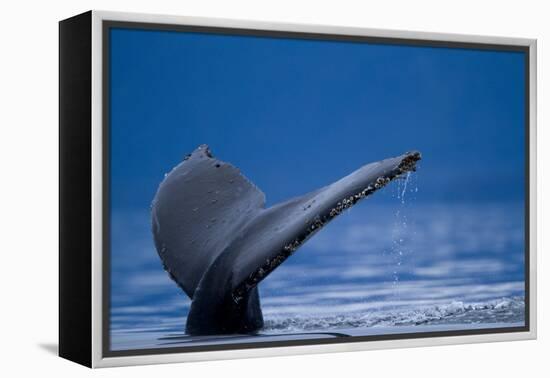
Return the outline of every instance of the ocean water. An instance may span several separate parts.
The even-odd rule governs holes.
[[[265,325],[259,336],[189,337],[184,332],[190,300],[164,272],[151,238],[149,213],[145,211],[112,211],[111,305],[110,326],[112,350],[172,347],[177,346],[325,337],[330,333],[350,335],[366,335],[524,326],[524,228],[523,207],[522,203],[415,203],[414,198],[417,187],[409,180],[403,180],[384,190],[391,199],[379,202],[366,199],[337,218],[307,242],[259,285]]]

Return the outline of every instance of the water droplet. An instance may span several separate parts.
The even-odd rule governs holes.
[[[409,172],[407,172],[406,177],[404,182],[403,187],[401,191],[401,196],[397,198],[400,198],[403,205],[405,202],[405,195],[407,187],[411,173]]]

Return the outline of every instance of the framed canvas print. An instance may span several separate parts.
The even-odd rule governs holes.
[[[535,139],[536,41],[527,39],[444,34],[90,11],[60,22],[60,356],[91,367],[449,344],[536,338],[535,236],[536,184]]]

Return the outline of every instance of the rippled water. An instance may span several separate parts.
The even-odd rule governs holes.
[[[400,181],[394,190],[398,200],[388,204],[363,202],[334,221],[310,240],[260,284],[260,291],[265,327],[254,340],[326,337],[326,332],[338,332],[348,335],[362,335],[519,326],[524,325],[524,269],[523,209],[521,204],[510,203],[422,204],[404,200],[413,197],[417,187],[406,181]],[[149,214],[144,212],[113,212],[112,269],[111,349],[116,350],[216,343],[250,341],[252,337],[232,336],[222,338],[188,337],[183,334],[190,300],[168,277],[163,270],[151,240],[149,228]]]

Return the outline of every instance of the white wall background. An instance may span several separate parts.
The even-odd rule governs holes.
[[[239,377],[246,376],[279,377],[307,376],[312,377],[376,376],[439,377],[489,376],[494,377],[542,376],[549,373],[550,329],[548,322],[548,297],[546,289],[550,285],[545,255],[548,244],[548,232],[543,218],[548,205],[543,196],[548,187],[550,143],[547,122],[550,80],[545,70],[549,60],[546,44],[550,39],[549,10],[545,1],[470,1],[405,0],[399,1],[318,1],[280,0],[252,1],[181,0],[65,1],[6,1],[1,4],[0,106],[0,234],[2,245],[0,271],[0,375],[7,377],[42,375],[76,377],[93,375],[104,377],[122,376],[143,377]],[[57,179],[57,152],[58,146],[57,119],[58,21],[89,9],[98,9],[305,23],[316,23],[364,27],[538,38],[539,88],[538,92],[539,168],[539,250],[539,340],[531,341],[348,353],[110,369],[91,371],[54,356],[57,340]]]

